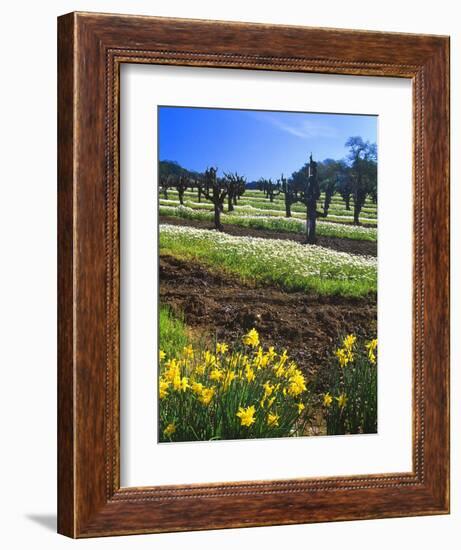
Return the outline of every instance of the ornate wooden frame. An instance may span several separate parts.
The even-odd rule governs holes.
[[[449,37],[221,22],[80,13],[73,13],[59,17],[58,170],[59,269],[58,438],[58,532],[76,537],[220,528],[449,513]],[[139,63],[362,75],[405,77],[413,80],[414,132],[414,329],[413,467],[412,472],[317,479],[119,488],[119,256],[118,213],[119,190],[118,149],[120,63]]]

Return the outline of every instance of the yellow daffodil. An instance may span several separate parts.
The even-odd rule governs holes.
[[[223,381],[222,383],[225,390],[229,387],[232,382],[236,377],[236,375],[234,371],[227,371]]]
[[[333,399],[333,397],[329,394],[331,393],[325,393],[323,399],[323,405],[326,407],[330,407],[332,403]]]
[[[163,433],[164,433],[165,436],[170,437],[175,433],[176,429],[175,423],[169,423],[166,428],[165,428]]]
[[[280,360],[281,364],[285,364],[288,359],[289,359],[288,354],[286,349],[284,349],[280,357]]]
[[[199,397],[200,402],[204,405],[207,406],[209,405],[213,397],[215,391],[214,388],[203,388],[203,389]]]
[[[224,354],[227,353],[228,349],[228,345],[225,343],[217,343],[216,346],[216,353]]]
[[[182,391],[184,392],[190,387],[188,382],[188,378],[186,377],[181,377],[179,373],[180,372],[176,372],[174,377],[172,381],[174,391]]]
[[[275,386],[270,384],[270,382],[268,381],[263,385],[264,391],[264,397],[270,397],[273,392],[275,388]]]
[[[292,361],[289,364],[287,369],[286,370],[285,375],[288,379],[289,378],[293,376],[296,375],[297,372],[300,372],[297,367],[296,363]]]
[[[255,328],[252,328],[243,338],[243,343],[248,346],[255,348],[259,346],[259,335]]]
[[[210,372],[210,379],[214,381],[218,381],[222,379],[224,375],[222,371],[220,369],[216,368]]]
[[[350,334],[346,336],[343,341],[343,344],[346,349],[347,350],[351,350],[353,347],[357,339],[355,335],[351,334]]]
[[[179,365],[175,359],[170,359],[172,360],[167,361],[165,365],[165,375],[164,373],[165,378],[172,382],[176,378],[180,376],[180,372]]]
[[[182,377],[180,383],[180,387],[179,389],[184,392],[190,387],[187,377]]]
[[[289,395],[295,396],[295,397],[306,391],[307,388],[305,379],[303,375],[300,371],[298,371],[290,378],[289,383],[288,391]]]
[[[345,394],[341,394],[340,396],[335,399],[338,401],[338,406],[342,409],[344,408],[347,402],[347,397]]]
[[[197,375],[203,376],[205,373],[206,368],[205,365],[199,365],[195,367],[195,371]]]
[[[193,348],[192,345],[188,345],[183,348],[183,355],[187,358],[193,358],[194,354]]]
[[[242,359],[242,354],[238,353],[231,355],[231,356],[228,361],[228,363],[229,369],[233,370],[237,368],[237,366],[241,364],[243,360]]]
[[[267,419],[267,425],[270,427],[277,427],[279,424],[279,415],[273,413],[269,413]]]
[[[178,374],[176,375],[175,375],[172,381],[173,389],[176,391],[180,391],[181,389],[181,378],[179,374]]]
[[[161,379],[159,381],[159,395],[160,399],[164,399],[168,395],[168,391],[167,391],[170,384],[168,381]]]
[[[365,345],[366,348],[368,352],[368,358],[369,360],[373,365],[376,364],[376,356],[375,351],[377,347],[378,341],[377,339],[373,339]]]
[[[212,349],[195,348],[191,345],[186,346],[174,357],[167,357],[163,350],[159,349],[160,371],[158,386],[162,417],[173,407],[173,400],[178,400],[178,412],[185,421],[196,416],[196,408],[202,406],[210,408],[210,417],[218,416],[221,403],[243,402],[249,404],[232,410],[239,420],[238,425],[248,428],[258,423],[258,434],[264,434],[264,428],[268,432],[277,433],[274,428],[286,425],[281,420],[280,411],[287,407],[296,420],[295,410],[300,416],[307,406],[306,400],[300,396],[307,390],[307,380],[295,362],[290,359],[286,349],[278,355],[272,345],[267,351],[260,345],[258,332],[254,327],[244,337],[247,354],[237,351],[232,351],[225,342],[217,342]],[[179,429],[179,415],[176,423],[163,420],[165,440],[169,440]],[[203,422],[208,421],[204,411],[197,416],[203,416]]]
[[[203,389],[203,384],[198,382],[194,382],[191,384],[191,388],[194,393],[198,395],[199,395],[202,393]]]
[[[264,356],[263,349],[260,347],[259,347],[257,352],[253,359],[253,366],[259,370],[260,369],[262,365],[262,361]]]
[[[269,361],[272,361],[277,355],[277,353],[275,351],[273,346],[270,346],[266,355]]]
[[[341,368],[344,368],[350,361],[350,354],[346,349],[340,348],[336,350],[335,354],[337,357]]]
[[[255,417],[254,419],[255,412],[255,408],[252,404],[251,406],[245,407],[247,408],[239,407],[238,413],[237,411],[236,416],[240,418],[241,424],[243,426],[249,427],[250,426],[255,422]]]
[[[205,367],[214,366],[217,364],[216,357],[215,355],[211,353],[207,350],[204,355],[205,365]]]
[[[249,384],[255,380],[256,376],[254,370],[249,366],[247,366],[245,372],[245,376]]]
[[[281,366],[280,364],[276,366],[275,370],[275,374],[277,378],[280,378],[284,376],[286,372],[286,371],[282,364]]]

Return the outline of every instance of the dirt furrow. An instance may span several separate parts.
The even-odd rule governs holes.
[[[340,337],[348,333],[354,333],[361,337],[372,338],[376,336],[377,324],[375,298],[355,299],[315,296],[299,292],[289,293],[271,286],[253,287],[223,273],[212,272],[197,263],[183,261],[163,254],[160,258],[160,302],[171,306],[175,311],[184,313],[186,323],[196,330],[216,334],[217,338],[229,342],[240,337],[242,333],[254,327],[259,331],[263,344],[288,349],[289,353],[310,377],[317,375],[321,385],[322,369],[326,367]]]

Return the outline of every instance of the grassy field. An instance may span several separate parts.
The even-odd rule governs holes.
[[[188,343],[188,339],[187,328],[183,320],[173,313],[167,305],[161,305],[159,309],[159,340],[161,343],[162,350],[170,357],[177,357],[178,355]]]
[[[160,251],[180,258],[196,261],[211,268],[222,269],[243,279],[258,283],[271,283],[289,291],[311,291],[323,295],[338,295],[348,297],[358,297],[375,293],[377,289],[377,263],[376,258],[353,255],[316,246],[305,246],[289,240],[266,239],[232,236],[222,233],[179,226],[160,225]]]
[[[285,215],[285,208],[283,194],[275,196],[273,202],[266,198],[262,192],[255,190],[247,190],[243,196],[239,199],[236,209],[239,210],[250,208],[264,215],[268,215],[267,212],[274,212],[274,215]],[[343,199],[339,196],[335,195],[332,199],[329,210],[328,216],[328,220],[346,223],[353,223],[353,200],[350,205],[351,209],[347,210]],[[377,221],[377,206],[368,199],[361,211],[360,222],[367,225],[376,225]],[[197,191],[186,191],[184,195],[185,205],[195,209],[207,209],[212,205],[204,199],[199,204]],[[160,200],[160,204],[171,206],[179,204],[177,191],[172,189],[168,191],[168,200],[161,195]],[[305,208],[302,204],[296,203],[291,206],[292,217],[305,217]],[[318,202],[318,210],[323,212],[323,205],[324,197],[323,194]]]
[[[238,205],[234,205],[234,211],[225,212],[230,215],[247,215],[265,217],[281,217],[289,220],[290,218],[285,218],[285,210],[280,208],[272,203],[266,203],[262,209],[254,205],[257,203],[245,204],[240,200]],[[209,212],[213,211],[214,205],[208,202],[196,202],[188,200],[184,200],[182,204],[186,207],[199,212]],[[329,216],[325,219],[329,222],[333,222],[351,225],[353,224],[353,217],[341,214],[333,215],[330,210]],[[159,207],[176,207],[180,206],[179,200],[173,199],[159,199]],[[297,211],[292,210],[291,215],[291,219],[305,220],[306,216],[306,212],[298,207]],[[377,218],[367,218],[361,217],[361,222],[367,226],[372,228],[377,226]]]
[[[362,211],[359,226],[353,225],[353,202],[349,211],[340,197],[333,197],[328,216],[317,220],[317,233],[323,246],[307,245],[294,239],[306,231],[305,206],[294,204],[291,218],[286,218],[283,194],[271,202],[258,191],[248,190],[229,213],[226,201],[220,218],[227,232],[210,230],[214,217],[214,205],[203,199],[199,204],[196,192],[187,191],[180,206],[177,191],[169,190],[167,199],[159,197],[159,213],[180,225],[161,224],[159,230],[159,250],[161,258],[159,325],[159,438],[160,442],[302,436],[319,434],[376,433],[377,353],[376,322],[377,258],[361,254],[372,254],[377,241],[377,206],[368,201]],[[194,221],[208,222],[202,228],[190,227]],[[262,235],[269,238],[252,237],[247,233]],[[322,210],[323,202],[319,200],[318,209]],[[264,234],[249,230],[265,230]]]
[[[221,218],[222,223],[235,225],[257,229],[266,229],[271,230],[297,233],[301,233],[305,232],[305,221],[297,218],[287,218],[279,216],[260,216],[244,214],[239,214],[238,212],[222,213]],[[324,236],[353,239],[358,240],[377,241],[377,229],[372,227],[355,226],[329,222],[317,221],[317,235]],[[213,213],[209,210],[197,210],[187,207],[189,206],[159,206],[159,214],[165,216],[172,216],[185,219],[205,221],[213,221]]]

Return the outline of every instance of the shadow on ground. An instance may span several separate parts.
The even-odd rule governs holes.
[[[26,518],[48,530],[53,530],[51,531],[56,532],[57,528],[57,516],[54,514],[26,514]]]

